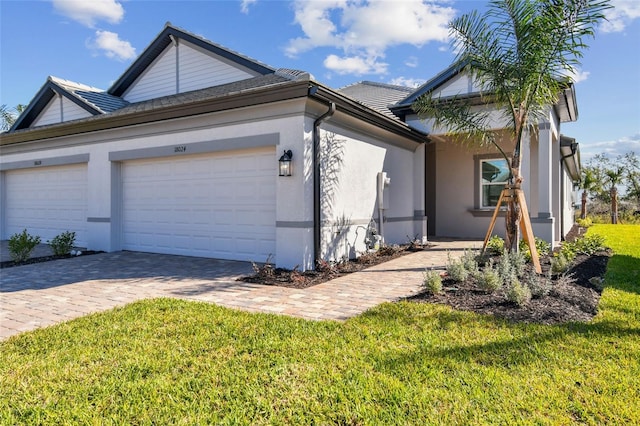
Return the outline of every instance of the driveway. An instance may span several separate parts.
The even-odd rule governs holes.
[[[360,272],[354,273],[305,289],[294,289],[241,282],[235,279],[253,272],[250,263],[201,258],[133,252],[103,253],[9,268],[0,269],[0,339],[26,331],[127,304],[144,298],[171,297],[208,302],[248,311],[282,314],[309,319],[345,320],[383,302],[392,301],[414,294],[420,290],[424,268],[444,268],[449,254],[457,258],[467,248],[481,246],[481,242],[462,240],[440,240],[432,249],[403,256]]]

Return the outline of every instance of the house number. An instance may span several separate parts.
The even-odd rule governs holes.
[[[174,152],[178,153],[179,152],[186,152],[187,148],[186,146],[178,146],[174,147]]]
[[[41,165],[42,163],[42,161],[40,160],[36,160],[35,162],[34,160],[34,165],[37,166]]]

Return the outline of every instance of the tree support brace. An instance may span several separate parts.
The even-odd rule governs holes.
[[[523,232],[523,238],[528,245],[535,270],[538,274],[542,274],[539,257],[535,243],[535,238],[533,233],[528,210],[524,193],[518,186],[507,185],[502,191],[499,198],[493,215],[483,244],[482,253],[484,253],[490,237],[494,229],[497,217],[502,203],[505,202],[515,201],[520,206],[521,210],[520,227]]]

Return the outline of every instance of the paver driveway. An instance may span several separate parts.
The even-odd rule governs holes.
[[[293,289],[240,282],[236,278],[253,273],[250,263],[188,257],[131,252],[106,253],[9,268],[0,269],[0,339],[25,331],[57,323],[91,313],[105,310],[145,298],[170,297],[210,302],[229,307],[251,311],[284,314],[310,319],[324,319],[343,320],[361,313],[375,305],[415,294],[420,288],[423,272],[426,267],[443,268],[449,255],[456,257],[462,254],[465,248],[481,246],[480,241],[437,241],[432,249],[403,256],[382,264],[305,289]]]

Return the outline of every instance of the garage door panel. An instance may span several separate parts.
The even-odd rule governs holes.
[[[85,247],[87,243],[87,164],[76,164],[71,165],[15,170],[7,171],[5,175],[6,195],[5,211],[6,233],[2,238],[7,238],[26,229],[30,234],[40,236],[43,242],[49,240],[63,232],[71,231],[76,233],[76,245]]]
[[[123,249],[244,260],[263,260],[265,256],[275,251],[275,185],[276,173],[274,149],[263,149],[254,151],[187,156],[181,158],[140,160],[123,163]]]

